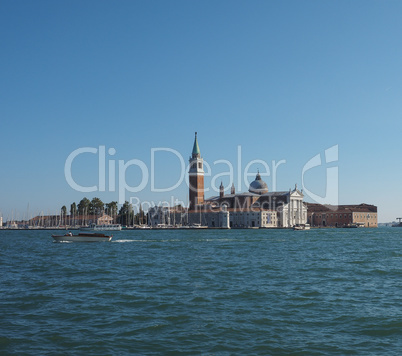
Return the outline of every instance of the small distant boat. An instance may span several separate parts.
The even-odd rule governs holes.
[[[112,237],[113,236],[108,236],[104,234],[98,233],[78,233],[78,235],[74,235],[71,233],[67,233],[64,235],[52,235],[52,237],[55,241],[56,242],[107,242],[111,241]]]
[[[310,230],[310,225],[308,224],[296,224],[293,228],[293,230]]]
[[[207,226],[205,226],[198,223],[195,223],[189,226],[190,229],[205,229],[209,227]]]
[[[356,224],[351,224],[353,223],[349,224],[348,224],[343,227],[345,228],[358,228],[358,225]]]
[[[80,228],[83,231],[120,231],[122,230],[122,226],[119,224],[99,224],[101,225],[95,224],[90,224],[89,226]]]

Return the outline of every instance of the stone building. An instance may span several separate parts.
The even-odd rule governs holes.
[[[377,206],[367,204],[353,205],[337,205],[339,206],[314,204],[310,203],[306,203],[308,210],[307,221],[311,226],[322,227],[345,227],[349,226],[368,227],[378,227],[378,223]]]
[[[223,184],[221,183],[219,196],[212,197],[207,199],[204,198],[204,175],[203,164],[196,132],[195,136],[192,154],[189,160],[189,209],[174,207],[155,207],[150,209],[148,219],[150,226],[168,226],[177,225],[204,226],[212,228],[290,228],[297,224],[305,224],[307,220],[307,210],[303,200],[303,191],[297,190],[297,184],[293,190],[278,192],[269,192],[267,184],[262,180],[258,171],[254,181],[250,183],[248,192],[236,194],[233,184],[229,195],[225,194]]]
[[[100,225],[106,225],[113,224],[113,220],[115,220],[110,216],[104,213],[97,219],[97,224]]]
[[[230,194],[225,195],[222,190],[218,196],[206,199],[203,208],[212,211],[218,210],[224,207],[229,211],[230,227],[244,228],[253,227],[292,227],[297,224],[305,224],[307,219],[307,210],[303,202],[303,194],[295,186],[294,190],[282,192],[269,192],[266,184],[261,178],[260,174],[257,173],[255,180],[250,183],[249,191],[244,193],[236,194],[233,186]]]

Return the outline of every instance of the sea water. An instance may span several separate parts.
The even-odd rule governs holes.
[[[0,355],[7,355],[195,355],[325,355],[329,354],[396,355],[402,353],[402,228],[380,228],[376,229],[316,229],[308,231],[274,230],[139,230],[115,232],[111,243],[53,243],[50,231],[0,231]]]

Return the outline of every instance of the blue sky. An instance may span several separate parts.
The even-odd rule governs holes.
[[[402,179],[400,125],[402,114],[402,1],[360,1],[118,1],[4,1],[0,3],[0,104],[1,140],[0,211],[4,217],[24,217],[29,207],[30,215],[54,212],[83,198],[98,196],[105,202],[118,199],[117,192],[78,193],[67,184],[64,174],[64,164],[70,153],[82,147],[115,148],[116,154],[106,159],[116,161],[142,160],[150,169],[152,148],[165,147],[178,151],[187,162],[197,130],[202,156],[213,168],[213,176],[228,170],[225,165],[212,163],[222,159],[231,161],[237,171],[238,145],[242,148],[242,172],[249,161],[259,159],[268,162],[286,160],[278,169],[276,190],[287,190],[297,182],[300,188],[302,168],[311,158],[338,144],[338,162],[316,168],[305,175],[305,185],[318,194],[325,195],[326,167],[337,166],[339,170],[339,203],[349,204],[367,202],[379,207],[379,221],[391,221],[402,214],[402,194],[399,188]],[[155,183],[160,187],[172,185],[178,180],[180,165],[176,156],[160,151],[155,160]],[[74,179],[82,185],[95,185],[98,180],[97,154],[82,154],[72,165]],[[172,195],[187,202],[187,187],[184,182],[172,192],[151,192],[150,181],[142,192],[125,194],[127,199],[134,196],[143,201],[169,200]],[[142,176],[139,169],[133,166],[127,169],[125,178],[129,185],[138,185]],[[250,166],[250,171],[263,170],[261,163]],[[264,177],[272,190],[272,175]],[[243,192],[248,189],[244,182],[239,186]],[[206,186],[211,185],[211,178],[206,177]],[[239,187],[236,172],[234,183]],[[228,177],[221,178],[228,185]]]

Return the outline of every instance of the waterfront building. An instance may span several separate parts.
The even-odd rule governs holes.
[[[232,186],[231,193],[226,195],[221,190],[219,196],[213,197],[206,199],[204,205],[200,208],[204,211],[215,212],[225,210],[229,211],[229,226],[233,228],[248,228],[259,227],[263,228],[276,227],[288,228],[298,224],[305,224],[307,219],[307,209],[303,202],[303,193],[297,189],[297,185],[293,190],[278,192],[269,192],[266,184],[261,178],[260,174],[257,173],[255,180],[250,183],[249,192],[236,194]],[[214,227],[214,221],[212,216],[203,222],[210,227]]]
[[[269,192],[267,184],[262,179],[258,171],[254,181],[250,183],[248,192],[236,194],[234,184],[231,188],[230,194],[226,194],[222,182],[220,186],[219,196],[204,199],[204,177],[203,162],[196,132],[192,153],[189,162],[189,209],[173,207],[154,207],[149,209],[148,216],[149,225],[161,227],[175,225],[206,226],[212,228],[290,228],[297,224],[305,224],[307,220],[307,209],[303,201],[303,191],[297,190],[297,184],[293,190],[278,192]]]
[[[97,225],[108,225],[113,224],[113,220],[115,220],[110,216],[104,213],[97,219]]]
[[[192,153],[189,162],[189,209],[180,206],[176,207],[154,207],[149,210],[148,217],[149,224],[154,227],[177,226],[204,226],[212,228],[291,228],[297,225],[309,224],[316,227],[341,227],[348,226],[377,227],[377,206],[365,204],[355,205],[340,205],[336,206],[305,203],[303,192],[295,186],[293,190],[276,192],[270,192],[267,184],[263,181],[258,171],[255,180],[250,183],[248,191],[236,194],[234,184],[230,190],[230,194],[225,194],[225,189],[222,182],[219,189],[219,195],[204,199],[204,175],[203,162],[196,132]]]
[[[278,192],[269,192],[267,184],[262,180],[261,176],[258,172],[254,181],[250,183],[248,192],[237,194],[236,195],[234,185],[232,185],[230,194],[225,195],[223,184],[221,182],[219,196],[204,199],[204,172],[202,168],[202,160],[196,133],[190,165],[189,177],[194,183],[190,185],[189,189],[190,201],[190,210],[188,216],[189,224],[199,224],[211,227],[222,227],[226,225],[226,219],[229,219],[229,227],[233,228],[282,227],[286,228],[291,227],[297,224],[305,224],[307,220],[307,209],[303,202],[303,193],[297,189],[297,184],[293,190]]]
[[[308,210],[307,221],[311,226],[322,227],[346,227],[350,226],[369,227],[378,227],[378,221],[377,206],[367,204],[353,205],[336,205],[338,206],[306,203]]]

